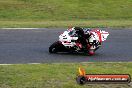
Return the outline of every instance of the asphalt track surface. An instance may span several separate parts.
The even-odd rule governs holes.
[[[19,29],[21,30],[16,29],[10,30],[6,30],[0,29],[0,64],[10,64],[29,63],[57,63],[64,62],[62,63],[73,62],[127,62],[132,61],[132,30],[130,29],[103,29],[110,33],[107,40],[103,43],[102,47],[98,50],[94,56],[88,56],[85,54],[71,54],[67,53],[51,54],[48,51],[49,46],[54,42],[58,40],[58,38],[59,34],[65,30],[64,28],[60,29],[48,29],[44,28],[46,29],[41,29],[25,30]]]

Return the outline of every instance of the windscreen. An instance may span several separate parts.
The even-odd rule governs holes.
[[[73,36],[73,37],[77,36],[75,30],[70,31],[69,34],[68,32],[69,36]]]

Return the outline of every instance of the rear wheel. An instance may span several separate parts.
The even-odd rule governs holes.
[[[94,50],[89,50],[88,54],[91,56],[95,54]]]

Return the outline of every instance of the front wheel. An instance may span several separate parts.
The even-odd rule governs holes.
[[[57,51],[56,47],[50,47],[49,50],[50,53],[57,53]]]
[[[49,48],[49,53],[57,53],[57,46],[59,42],[57,41],[58,42],[54,42]]]
[[[56,42],[54,42],[49,48],[49,53],[55,53],[60,52],[66,48],[60,43],[62,42],[58,41]]]

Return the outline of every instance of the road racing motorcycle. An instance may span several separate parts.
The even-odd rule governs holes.
[[[102,42],[106,40],[109,34],[109,33],[105,31],[98,28],[85,28],[81,29],[83,30],[85,35],[89,35],[90,36],[86,38],[87,44],[87,49],[85,49],[84,51],[83,46],[80,41],[79,41],[77,33],[76,35],[76,30],[74,28],[76,27],[71,27],[73,28],[69,28],[61,34],[59,36],[59,41],[54,42],[51,46],[50,44],[49,51],[49,53],[53,53],[66,52],[75,53],[73,52],[80,53],[87,53],[89,55],[94,55],[96,50],[97,50],[101,47],[102,43]]]

